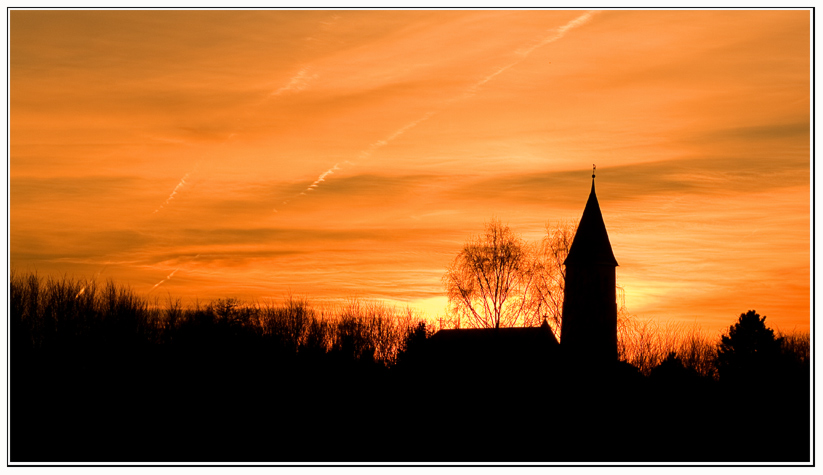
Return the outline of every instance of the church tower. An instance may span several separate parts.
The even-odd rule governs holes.
[[[593,170],[591,191],[568,255],[564,263],[566,271],[561,333],[561,348],[570,356],[576,359],[597,362],[617,361],[617,314],[615,269],[618,264],[614,256],[595,191]]]

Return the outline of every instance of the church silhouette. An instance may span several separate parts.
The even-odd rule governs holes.
[[[615,269],[618,265],[613,252],[595,191],[595,176],[593,172],[591,191],[567,257],[564,263],[566,270],[561,332],[561,339],[563,351],[577,359],[587,359],[599,362],[617,361],[617,324],[616,279]]]
[[[491,372],[510,373],[515,368],[531,370],[548,365],[556,365],[558,359],[594,367],[605,367],[617,362],[617,314],[615,269],[618,265],[612,249],[595,190],[595,175],[593,171],[591,190],[567,257],[564,262],[566,272],[560,344],[556,339],[546,319],[540,327],[480,328],[440,330],[430,338],[430,355],[442,369],[470,371],[474,368],[487,374]]]

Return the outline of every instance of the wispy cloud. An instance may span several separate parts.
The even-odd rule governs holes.
[[[376,151],[390,143],[408,131],[434,116],[457,101],[471,97],[476,94],[480,87],[486,84],[507,70],[519,64],[535,50],[560,39],[570,30],[587,22],[596,12],[592,11],[583,14],[558,28],[550,30],[551,34],[538,42],[515,52],[520,58],[499,68],[468,88],[463,94],[453,98],[437,109],[428,111],[422,116],[406,124],[385,137],[372,143],[359,153],[358,157],[361,161],[370,158]],[[315,190],[325,179],[328,175],[340,169],[338,164],[325,172],[300,195],[306,195],[306,192]]]
[[[804,157],[785,157],[780,160],[754,158],[750,156],[724,156],[708,158],[690,158],[604,167],[597,170],[598,195],[601,199],[615,202],[636,200],[654,197],[674,196],[695,198],[699,196],[718,196],[731,193],[736,194],[759,193],[808,184],[809,176],[807,167],[808,159]],[[471,201],[504,200],[523,205],[534,204],[578,206],[580,193],[588,192],[588,182],[581,183],[581,178],[588,175],[587,170],[572,170],[504,174],[456,183],[450,191],[452,197]]]
[[[332,26],[336,24],[341,18],[339,15],[335,14],[330,17],[329,17],[327,21],[322,21],[318,22],[322,25],[322,28],[327,29]]]
[[[16,203],[36,201],[49,197],[65,202],[92,196],[94,200],[107,200],[121,195],[126,191],[142,189],[146,182],[138,177],[125,175],[111,176],[95,176],[54,177],[23,176],[10,178],[10,191],[12,201]]]

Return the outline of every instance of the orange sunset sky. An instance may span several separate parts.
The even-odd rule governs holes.
[[[279,301],[291,292],[317,302],[357,297],[415,306],[434,316],[445,311],[446,299],[441,276],[464,242],[495,216],[531,242],[541,239],[548,221],[579,220],[589,192],[592,163],[597,165],[597,193],[619,267],[616,274],[630,312],[638,317],[694,323],[714,331],[732,324],[740,313],[755,308],[773,328],[807,330],[810,316],[810,10],[514,11],[362,11],[80,11],[10,11],[10,257],[12,270],[115,280],[153,298],[180,297],[185,304],[229,297],[262,302]]]

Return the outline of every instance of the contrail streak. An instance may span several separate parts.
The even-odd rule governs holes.
[[[573,28],[580,26],[587,22],[598,12],[596,11],[589,11],[555,30],[554,34],[551,35],[538,42],[534,45],[526,49],[517,51],[518,54],[524,57],[527,56],[536,49],[558,40],[562,38],[567,32]]]
[[[407,124],[386,137],[371,144],[358,155],[361,160],[369,157],[379,149],[387,145],[392,141],[414,127],[436,115],[439,111],[432,111],[428,112],[421,117]]]
[[[435,115],[439,111],[430,111],[420,118],[415,120],[395,131],[386,137],[371,144],[367,148],[360,152],[359,157],[361,160],[369,157],[379,149],[387,145],[392,141],[410,129],[416,126]],[[326,177],[332,174],[336,171],[341,170],[339,162],[331,168],[321,174],[317,179],[302,192],[298,196],[304,196],[309,192],[314,191],[321,183],[325,181]],[[287,204],[292,200],[287,200],[282,203],[283,205]],[[342,163],[352,164],[349,160]],[[277,209],[273,209],[274,212],[278,212]]]
[[[358,157],[362,160],[368,158],[379,149],[387,145],[392,141],[410,129],[416,126],[435,115],[438,111],[430,111],[423,116],[409,123],[395,131],[386,137],[371,144],[359,153]],[[326,177],[341,169],[340,161],[331,168],[321,174],[317,179],[302,192],[298,196],[305,196],[307,192],[314,191],[321,183],[325,181]],[[287,204],[292,200],[287,200],[282,203],[283,205]],[[349,160],[342,163],[353,164]],[[278,212],[277,209],[273,209],[274,212]]]
[[[167,281],[171,279],[174,275],[180,269],[179,267],[172,272],[164,279],[159,282],[152,287],[148,292],[149,293],[162,284]]]
[[[107,261],[105,265],[97,272],[92,280],[93,281],[95,281],[106,268],[107,268],[111,261]],[[87,287],[88,286],[83,286],[79,292],[75,295],[75,299],[84,294]]]
[[[151,292],[156,288],[162,284],[170,280],[182,267],[183,266],[179,266],[166,277],[152,287],[147,293],[147,294]],[[195,260],[200,257],[200,254],[197,254],[189,263],[193,262]]]
[[[589,21],[593,15],[597,13],[596,11],[589,11],[564,25],[556,29],[552,30],[552,34],[546,37],[534,44],[524,49],[515,52],[520,58],[508,64],[501,67],[472,86],[464,94],[461,98],[473,96],[478,90],[481,87],[499,75],[522,62],[534,51],[539,48],[554,42],[562,38],[569,30],[582,25]]]
[[[162,209],[169,204],[181,188],[187,184],[186,180],[190,175],[190,173],[186,173],[184,177],[180,181],[177,185],[164,203],[153,212],[153,215],[157,213]]]
[[[333,167],[321,174],[317,180],[310,185],[307,189],[300,193],[301,195],[305,195],[306,192],[313,191],[320,183],[324,181],[327,176],[334,173],[334,171],[341,169],[340,168],[338,163]]]
[[[515,52],[520,57],[514,61],[499,68],[468,88],[464,93],[451,99],[438,109],[430,111],[419,118],[403,126],[384,138],[371,144],[359,153],[358,158],[362,160],[370,157],[378,150],[408,131],[437,114],[454,103],[474,96],[480,88],[504,72],[524,61],[531,53],[539,48],[559,40],[570,30],[586,23],[597,11],[589,11],[558,28],[549,30],[553,33],[546,37],[526,48]],[[329,175],[341,169],[339,162],[324,173],[299,195],[304,196],[307,192],[315,190],[325,179]],[[283,205],[288,204],[291,200],[283,201]]]
[[[309,74],[310,70],[308,67],[304,67],[294,76],[290,80],[286,85],[271,93],[271,96],[278,96],[287,93],[292,93],[301,91],[307,88],[310,82],[319,76],[316,74]]]

